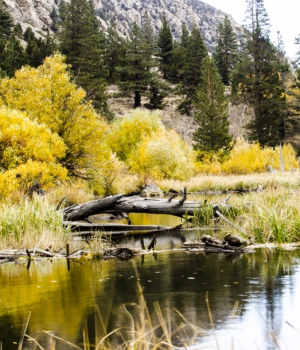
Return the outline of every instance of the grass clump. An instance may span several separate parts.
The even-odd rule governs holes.
[[[260,194],[252,194],[242,198],[242,200],[248,202],[248,204],[241,207],[240,211],[235,212],[233,215],[228,215],[227,217],[232,220],[251,236],[254,242],[259,243],[267,243],[271,242],[282,243],[289,243],[299,241],[300,237],[300,214],[298,208],[298,203],[297,196],[286,189],[276,190],[270,190],[266,190]]]
[[[62,221],[62,213],[59,212],[54,205],[49,203],[47,198],[34,196],[31,200],[24,199],[18,204],[13,204],[8,201],[0,203],[0,231],[1,239],[0,248],[3,249],[13,248],[17,249],[24,248],[31,248],[37,246],[43,236],[43,244],[44,248],[51,246],[54,249],[62,244],[66,239],[68,235],[68,230],[63,227]]]

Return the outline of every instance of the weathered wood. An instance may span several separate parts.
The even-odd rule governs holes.
[[[103,212],[115,214],[124,212],[127,213],[138,213],[161,214],[167,214],[182,217],[186,215],[192,216],[200,209],[204,202],[187,201],[177,200],[172,200],[170,203],[168,199],[156,199],[152,198],[150,199],[137,196],[131,197],[124,197],[117,201],[109,208]]]
[[[224,238],[224,242],[226,242],[231,246],[239,247],[244,246],[248,244],[248,242],[240,237],[237,236],[233,234],[227,234]]]
[[[156,235],[154,235],[148,247],[148,250],[154,249],[153,250],[155,249],[156,242],[157,244]]]
[[[124,215],[130,213],[167,214],[182,217],[186,215],[192,216],[200,209],[203,204],[203,202],[186,201],[186,190],[185,188],[182,198],[179,200],[170,201],[169,199],[157,198],[146,198],[138,196],[125,197],[121,195],[112,196],[101,199],[88,202],[82,204],[78,204],[68,207],[63,210],[64,220],[69,221],[85,220],[90,216],[105,213]],[[218,204],[212,204],[213,208],[218,208]]]
[[[46,251],[39,248],[34,248],[36,249],[28,249],[27,251],[32,254],[33,253],[35,254],[36,253],[50,257],[58,256],[57,254],[49,252],[50,251]]]
[[[223,242],[219,240],[208,235],[203,235],[201,239],[202,241],[203,242],[193,241],[195,242],[188,241],[183,244],[184,248],[191,250],[198,250],[206,252],[213,252],[234,253],[249,253],[253,252],[253,250],[246,248],[238,246],[232,246],[228,243],[229,242],[224,240]],[[238,238],[240,237],[234,236]],[[242,239],[239,240],[243,241]],[[236,243],[236,241],[233,242]]]
[[[168,230],[172,229],[172,227],[156,225],[130,225],[126,224],[96,223],[92,223],[72,221],[65,221],[63,222],[64,226],[65,226],[69,227],[74,230],[88,230],[95,231],[97,230],[106,232],[115,231],[144,231],[153,230],[155,231]]]
[[[121,194],[119,195],[106,197],[104,198],[91,201],[82,204],[78,204],[68,207],[63,210],[64,218],[64,220],[68,220],[72,221],[81,220],[86,218],[91,215],[97,214],[108,208],[114,203],[124,196]]]

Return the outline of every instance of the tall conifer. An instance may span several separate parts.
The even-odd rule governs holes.
[[[225,94],[225,89],[217,68],[213,59],[207,56],[202,60],[201,71],[202,75],[201,82],[197,88],[195,93],[194,106],[194,118],[198,126],[198,127],[194,134],[193,140],[195,140],[194,149],[205,153],[208,152],[216,152],[229,147],[233,137],[229,135],[228,106],[228,100]]]
[[[142,29],[134,22],[132,28],[126,43],[126,53],[120,66],[117,68],[119,76],[119,85],[123,93],[134,93],[134,107],[140,107],[142,95],[146,92],[153,77],[154,73],[149,69],[152,65],[149,47],[150,44],[145,41]]]
[[[160,68],[163,73],[164,79],[168,78],[170,72],[170,68],[172,61],[173,41],[173,37],[169,26],[165,16],[163,16],[162,22],[162,26],[159,32],[158,37],[159,56],[160,58]]]
[[[231,74],[238,60],[238,52],[237,50],[238,46],[237,41],[237,37],[233,30],[230,20],[226,15],[224,21],[219,25],[217,30],[218,36],[216,49],[214,55],[213,55],[220,74],[222,78],[223,83],[228,86],[231,81]]]
[[[202,60],[209,54],[202,38],[200,30],[194,25],[192,29],[191,33],[187,40],[186,55],[185,63],[181,72],[182,78],[179,90],[184,95],[184,99],[178,107],[181,112],[189,114],[192,106],[192,101],[194,97],[195,90],[201,81],[201,66]]]
[[[248,6],[247,11],[247,26],[248,32],[243,49],[240,61],[236,67],[233,77],[233,95],[236,102],[240,102],[248,104],[254,110],[254,119],[248,123],[247,128],[250,140],[259,141],[262,146],[274,146],[282,142],[285,136],[285,120],[286,104],[284,92],[283,82],[281,78],[281,74],[286,68],[280,61],[277,50],[270,41],[269,34],[269,23],[263,0],[246,0]]]
[[[76,83],[83,88],[87,93],[87,97],[92,100],[95,108],[99,110],[110,120],[111,116],[107,104],[106,85],[106,78],[108,74],[107,70],[104,66],[101,47],[104,41],[104,37],[100,31],[99,24],[92,2],[89,0],[71,0],[71,3],[65,3],[60,8],[61,23],[60,44],[61,52],[66,56],[68,65],[70,64]]]

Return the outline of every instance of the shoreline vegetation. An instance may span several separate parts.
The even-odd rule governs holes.
[[[230,201],[230,206],[222,212],[226,218],[240,229],[240,232],[222,220],[216,224],[209,202],[213,200],[208,195],[207,208],[195,213],[194,217],[186,219],[183,223],[182,228],[197,227],[212,229],[216,225],[225,226],[225,232],[239,235],[244,231],[254,244],[275,244],[295,243],[300,241],[300,214],[298,201],[299,181],[298,171],[293,173],[272,173],[256,174],[245,176],[198,176],[187,182],[167,180],[157,181],[156,183],[165,193],[172,189],[178,191],[187,186],[187,192],[206,194],[215,193],[225,193],[229,191],[237,191],[245,194]],[[1,204],[0,217],[1,237],[0,250],[13,250],[26,252],[27,258],[31,258],[40,251],[45,251],[49,254],[67,256],[81,255],[101,257],[105,251],[110,248],[111,243],[108,238],[102,239],[100,231],[97,239],[92,239],[87,242],[74,240],[70,228],[63,226],[63,212],[57,208],[63,196],[66,196],[66,206],[89,201],[95,198],[89,188],[81,182],[58,186],[49,190],[43,197],[35,194],[25,197],[21,191],[15,192],[12,196],[2,199]],[[131,187],[136,179],[132,178],[132,184],[126,183]]]

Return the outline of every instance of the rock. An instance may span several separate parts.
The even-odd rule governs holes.
[[[225,241],[228,245],[238,247],[245,245],[247,245],[247,241],[235,235],[231,234],[227,234],[224,238],[224,243]]]
[[[178,42],[180,40],[182,23],[185,22],[190,31],[195,23],[201,30],[203,39],[211,52],[216,44],[216,30],[218,26],[224,19],[225,13],[201,1],[179,0],[151,0],[147,1],[141,0],[94,0],[93,2],[99,21],[102,30],[106,31],[112,19],[120,35],[124,37],[128,35],[134,21],[140,26],[142,25],[146,12],[149,17],[155,32],[157,34],[161,27],[162,23],[161,18],[165,15],[174,37]],[[50,29],[52,22],[50,15],[54,7],[58,13],[58,0],[45,0],[41,1],[31,0],[3,0],[5,8],[10,12],[16,23],[20,23],[24,31],[29,25],[35,32],[46,36],[47,32]],[[240,33],[241,27],[231,18],[233,27],[237,33]]]
[[[161,197],[163,195],[163,191],[158,187],[155,185],[152,184],[148,185],[144,188],[142,190],[140,194],[140,196],[145,197]]]

